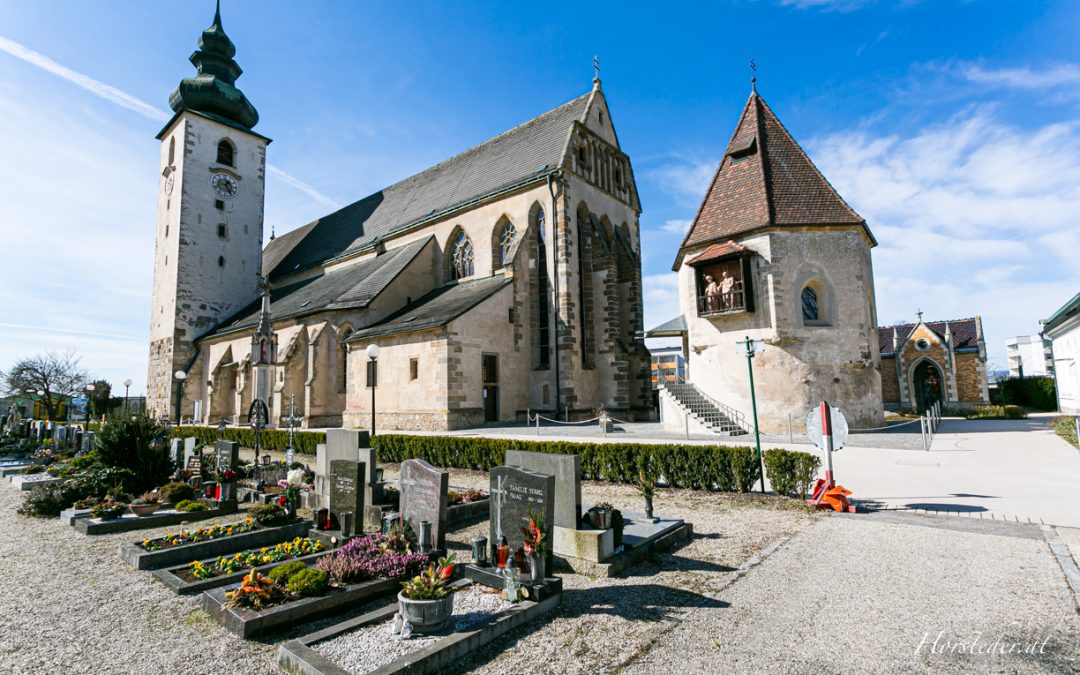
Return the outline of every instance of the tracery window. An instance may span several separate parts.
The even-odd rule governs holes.
[[[499,261],[499,266],[505,266],[509,261],[510,252],[516,238],[516,230],[510,221],[506,221],[501,231],[499,243],[500,256]]]
[[[460,232],[455,239],[452,246],[450,263],[450,278],[453,280],[465,278],[473,275],[475,267],[474,262],[474,249],[473,244],[469,238],[464,232]]]

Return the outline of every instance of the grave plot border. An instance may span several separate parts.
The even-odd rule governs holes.
[[[238,510],[235,503],[226,502],[229,506],[202,511],[184,512],[157,512],[149,516],[139,517],[129,513],[117,519],[102,521],[95,518],[86,518],[76,519],[73,524],[78,532],[91,536],[132,531],[162,527],[205,520],[236,513]]]
[[[147,551],[136,543],[119,544],[119,556],[127,563],[140,570],[151,570],[184,564],[192,561],[212,558],[229,553],[279,543],[300,536],[306,536],[312,525],[311,521],[302,519],[282,526],[262,527],[253,531],[241,533],[202,542],[197,542],[155,551]]]
[[[249,639],[344,610],[350,606],[370,601],[384,596],[395,597],[401,586],[401,581],[393,579],[377,579],[350,585],[322,596],[302,598],[259,611],[246,608],[224,608],[225,594],[240,585],[233,584],[204,591],[200,597],[200,607],[209,614],[228,631],[245,639]]]
[[[472,502],[447,506],[447,524],[448,528],[488,518],[490,511],[490,498],[486,498]]]
[[[18,487],[20,491],[29,491],[36,486],[45,486],[60,483],[65,480],[57,477],[39,478],[35,480],[27,480],[33,476],[17,475],[12,475],[9,479],[12,485]],[[46,474],[35,474],[38,475],[48,475]]]
[[[249,573],[251,568],[246,568],[241,571],[188,582],[178,576],[176,572],[188,569],[188,564],[178,566],[173,566],[152,571],[152,576],[179,595],[193,595],[216,587],[238,583]],[[277,562],[268,563],[255,567],[260,573],[264,573],[276,566],[292,562],[314,562],[321,557],[333,552],[333,548],[298,557],[287,558]],[[217,561],[217,556],[205,560],[199,561],[208,566]]]
[[[556,608],[562,601],[561,582],[559,590],[540,602],[522,601],[484,623],[464,631],[450,633],[429,646],[401,657],[370,672],[366,675],[389,675],[399,673],[420,674],[444,672],[471,653],[505,634]],[[348,672],[315,650],[312,645],[361,627],[391,619],[398,609],[396,602],[389,606],[284,643],[278,649],[278,663],[286,672],[307,675],[347,675]]]

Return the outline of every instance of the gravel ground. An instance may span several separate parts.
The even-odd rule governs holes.
[[[625,670],[632,673],[685,672],[1080,672],[1080,616],[1060,570],[1036,526],[999,526],[995,533],[962,531],[962,519],[896,514],[887,519],[861,516],[827,518],[775,553],[740,581],[718,594],[715,605],[696,609]],[[999,639],[1001,645],[1045,645],[1042,654],[987,655],[990,645]],[[985,653],[970,654],[946,647],[947,642],[967,647],[973,644]]]
[[[438,641],[441,637],[415,635],[407,640],[400,640],[393,632],[390,620],[358,629],[316,645],[315,650],[341,667],[354,673],[366,673],[405,655],[418,651]],[[464,630],[511,607],[511,603],[502,600],[499,593],[474,585],[454,594],[454,630]]]
[[[374,603],[261,640],[245,641],[225,631],[198,607],[196,598],[178,596],[118,559],[117,544],[162,535],[176,527],[88,537],[54,519],[30,519],[14,514],[22,495],[7,483],[0,483],[0,560],[4,561],[0,621],[0,673],[277,673],[276,652],[278,643],[372,610]],[[558,670],[569,673],[608,670],[620,654],[645,643],[657,620],[686,606],[706,601],[700,594],[775,539],[803,531],[820,518],[798,510],[776,508],[785,502],[748,495],[740,496],[658,490],[656,512],[694,522],[695,540],[672,554],[658,556],[617,579],[595,579],[567,574],[563,605],[548,619],[541,619],[500,639],[469,665],[483,672],[520,672],[526,670]],[[640,509],[640,500],[631,486],[583,483],[584,501],[607,500],[622,508]],[[481,524],[448,533],[449,547],[465,560],[472,537],[487,526]],[[486,473],[453,471],[450,482],[455,487],[487,487]],[[387,478],[397,479],[397,466],[386,465]],[[199,523],[211,524],[236,520],[235,515]],[[611,650],[612,639],[623,647]]]

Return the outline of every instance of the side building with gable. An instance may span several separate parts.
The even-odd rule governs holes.
[[[256,391],[266,391],[271,424],[277,423],[294,397],[306,427],[367,427],[373,420],[365,347],[379,344],[374,417],[377,429],[452,429],[523,418],[528,410],[572,418],[591,418],[601,406],[623,420],[652,418],[649,360],[641,335],[643,326],[638,194],[629,157],[621,149],[599,78],[589,92],[439,164],[261,245],[266,139],[252,130],[258,114],[234,84],[241,71],[233,59],[235,49],[216,16],[192,58],[199,76],[185,80],[169,100],[176,114],[163,129],[148,404],[158,415],[193,417],[198,407],[200,421],[245,422]],[[260,273],[269,297],[261,301]]]
[[[687,355],[685,382],[660,389],[661,412],[665,425],[694,432],[752,430],[752,403],[745,350],[738,344],[746,338],[763,341],[763,350],[752,358],[760,430],[770,433],[802,432],[808,410],[824,399],[839,407],[855,429],[883,425],[879,343],[871,249],[877,244],[865,220],[848,205],[821,174],[755,89],[747,101],[716,173],[672,266],[678,277],[681,315],[650,331],[648,337],[681,338]]]

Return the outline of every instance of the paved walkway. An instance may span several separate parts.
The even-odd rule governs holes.
[[[1080,618],[1077,601],[1038,526],[889,512],[830,517],[787,542],[737,582],[710,595],[714,601],[678,617],[620,673],[703,672],[1080,672]]]

